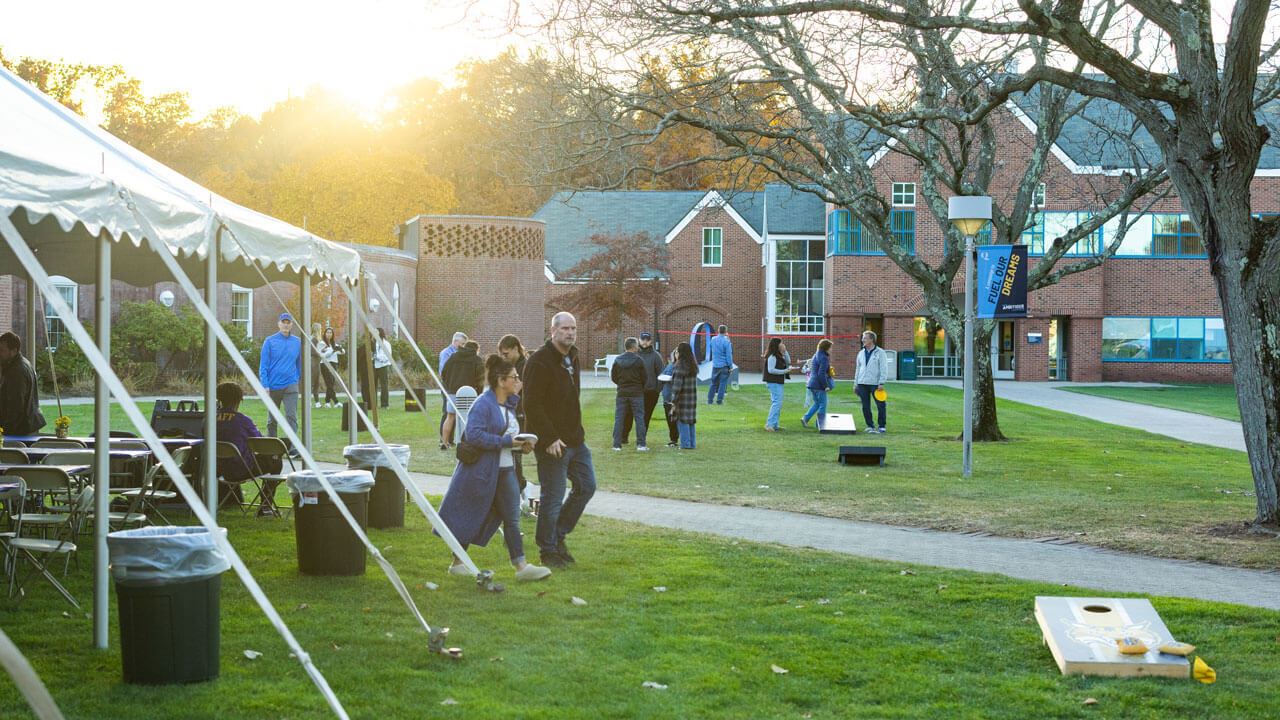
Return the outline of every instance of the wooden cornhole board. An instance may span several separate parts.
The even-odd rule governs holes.
[[[1047,644],[1062,673],[1125,677],[1150,676],[1189,678],[1190,665],[1187,658],[1159,652],[1156,647],[1175,640],[1147,599],[1036,596],[1035,615]],[[1151,650],[1138,656],[1119,653],[1116,638],[1136,637]]]
[[[856,433],[856,424],[853,415],[849,414],[827,414],[817,422],[821,434],[834,434],[847,435]]]

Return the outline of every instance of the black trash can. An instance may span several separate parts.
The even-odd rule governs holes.
[[[340,429],[343,432],[349,432],[349,417],[354,413],[350,402],[344,402]],[[357,432],[367,432],[368,430],[364,418],[356,414]],[[366,413],[368,412],[368,407],[364,405]]]
[[[914,350],[904,350],[898,352],[898,380],[914,380],[918,379],[917,354]]]
[[[373,443],[345,446],[343,453],[349,468],[373,472],[374,483],[368,497],[368,527],[382,529],[404,526],[405,510],[405,490],[381,447]],[[393,444],[388,446],[403,467],[407,467],[411,449],[406,445]]]
[[[295,534],[299,571],[308,575],[360,575],[366,571],[366,549],[314,474],[308,470],[289,474],[286,481],[292,496],[295,514]],[[362,469],[325,473],[325,477],[335,489],[353,517],[362,529],[367,527],[369,489],[373,484],[372,474]]]
[[[194,683],[219,677],[220,615],[220,574],[230,566],[204,527],[149,527],[110,533],[107,539],[118,604],[123,676],[126,683],[152,685]]]
[[[410,412],[419,410],[423,412],[427,412],[425,403],[427,388],[414,388],[411,393],[407,388],[405,394],[405,411]],[[415,395],[418,399],[422,401],[421,405],[414,399]]]

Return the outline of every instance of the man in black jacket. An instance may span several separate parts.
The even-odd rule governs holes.
[[[441,445],[446,449],[453,444],[453,438],[456,415],[455,399],[458,389],[464,386],[470,386],[479,393],[483,391],[485,384],[484,361],[478,355],[478,344],[474,341],[469,340],[447,360],[443,367],[441,379],[448,397],[447,404],[447,413],[441,436]]]
[[[666,363],[659,352],[654,348],[650,333],[644,332],[639,337],[639,347],[637,354],[645,366],[646,374],[646,381],[644,393],[644,426],[647,434],[652,415],[661,397],[661,384],[657,378],[661,375]],[[622,445],[626,444],[630,435],[632,422],[629,415],[624,421],[622,432]]]
[[[36,375],[30,363],[21,353],[21,340],[14,332],[5,332],[0,337],[0,426],[7,435],[27,435],[36,433],[47,423],[39,408]]]
[[[523,399],[528,430],[538,436],[535,451],[541,493],[536,530],[536,539],[543,566],[564,567],[575,560],[565,544],[565,538],[573,529],[595,491],[596,484],[590,451],[586,444],[579,401],[580,365],[576,347],[576,320],[570,313],[562,312],[553,316],[550,340],[528,358],[525,368]],[[566,481],[573,483],[571,491],[565,499]]]
[[[646,371],[643,361],[636,352],[638,345],[637,339],[629,336],[624,343],[624,352],[616,357],[611,368],[611,379],[617,386],[615,406],[615,420],[613,428],[613,450],[620,451],[623,443],[624,422],[634,418],[636,423],[637,451],[647,451],[646,440],[646,426],[643,422],[644,404],[644,395],[646,384]]]

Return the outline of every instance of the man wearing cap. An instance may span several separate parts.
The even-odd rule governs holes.
[[[884,390],[884,383],[888,373],[887,354],[876,345],[877,336],[873,331],[867,330],[861,335],[863,349],[857,356],[855,378],[856,392],[861,399],[866,432],[882,434],[886,431],[886,402],[876,397],[879,428],[873,421],[870,404],[875,393]]]
[[[270,336],[263,343],[258,374],[272,401],[280,405],[290,426],[296,434],[298,430],[297,418],[299,395],[299,382],[301,375],[301,339],[291,335],[293,321],[289,312],[280,314],[278,321],[278,333]],[[267,435],[278,437],[276,419],[271,415],[267,425]],[[290,454],[296,456],[297,448],[291,448]]]
[[[665,365],[661,355],[653,346],[651,333],[645,332],[639,335],[639,347],[637,354],[645,367],[646,379],[643,397],[644,401],[644,424],[646,436],[654,410],[661,396],[661,383],[656,379],[661,375]],[[628,414],[624,419],[622,435],[622,445],[627,444],[632,424],[632,417]]]

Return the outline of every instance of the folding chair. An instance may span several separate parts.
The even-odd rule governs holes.
[[[0,442],[0,447],[7,448],[15,448],[22,449],[28,447],[25,442],[14,440],[6,439]]]
[[[477,398],[477,394],[475,389],[468,386],[461,386],[455,394],[455,404],[456,416],[454,442],[457,443],[463,436],[469,411]]]
[[[69,563],[70,555],[78,550],[74,541],[72,513],[41,512],[45,509],[43,495],[48,494],[71,496],[72,486],[70,477],[60,469],[40,466],[25,466],[10,470],[6,475],[20,478],[25,490],[22,511],[15,515],[15,529],[13,537],[4,537],[7,556],[12,565],[9,597],[16,593],[24,598],[26,582],[38,571],[73,607],[80,608],[76,600],[48,569],[49,560],[56,555],[66,555]],[[33,538],[21,535],[23,525],[39,525],[46,535],[51,533],[52,537]],[[31,571],[19,581],[19,561],[31,563]],[[34,502],[39,510],[28,511],[27,506]],[[37,495],[37,499],[27,498],[28,494]]]
[[[29,464],[29,459],[26,453],[23,449],[15,447],[9,447],[6,443],[6,447],[0,448],[0,463],[7,464]]]
[[[160,481],[169,478],[162,465],[158,463],[151,466],[144,475],[142,488],[122,490],[118,494],[130,501],[130,512],[153,513],[166,524],[171,524],[161,511],[158,503],[175,501],[178,497],[178,492],[160,488]],[[183,466],[192,450],[191,446],[183,446],[172,451],[171,456],[180,469]]]
[[[276,516],[281,516],[292,509],[288,507],[283,509],[276,503],[275,496],[279,485],[284,482],[286,477],[283,471],[285,461],[292,472],[297,470],[284,441],[275,437],[250,437],[248,442],[254,473],[259,484],[259,493],[251,505],[256,505],[259,509],[259,514],[272,513]],[[260,458],[281,458],[281,474],[266,473],[259,464]]]
[[[31,447],[48,448],[87,448],[86,444],[80,440],[69,438],[42,437],[37,439],[32,443]]]
[[[250,473],[248,477],[240,480],[229,480],[218,474],[217,481],[220,489],[219,494],[218,508],[222,507],[229,499],[234,499],[244,515],[252,504],[245,501],[243,490],[243,485],[250,484],[261,494],[262,486],[253,475],[248,462],[242,457],[238,448],[232,442],[218,441],[216,451],[218,461],[234,459],[243,464]],[[221,488],[227,488],[224,494]],[[235,499],[238,494],[239,498]]]

